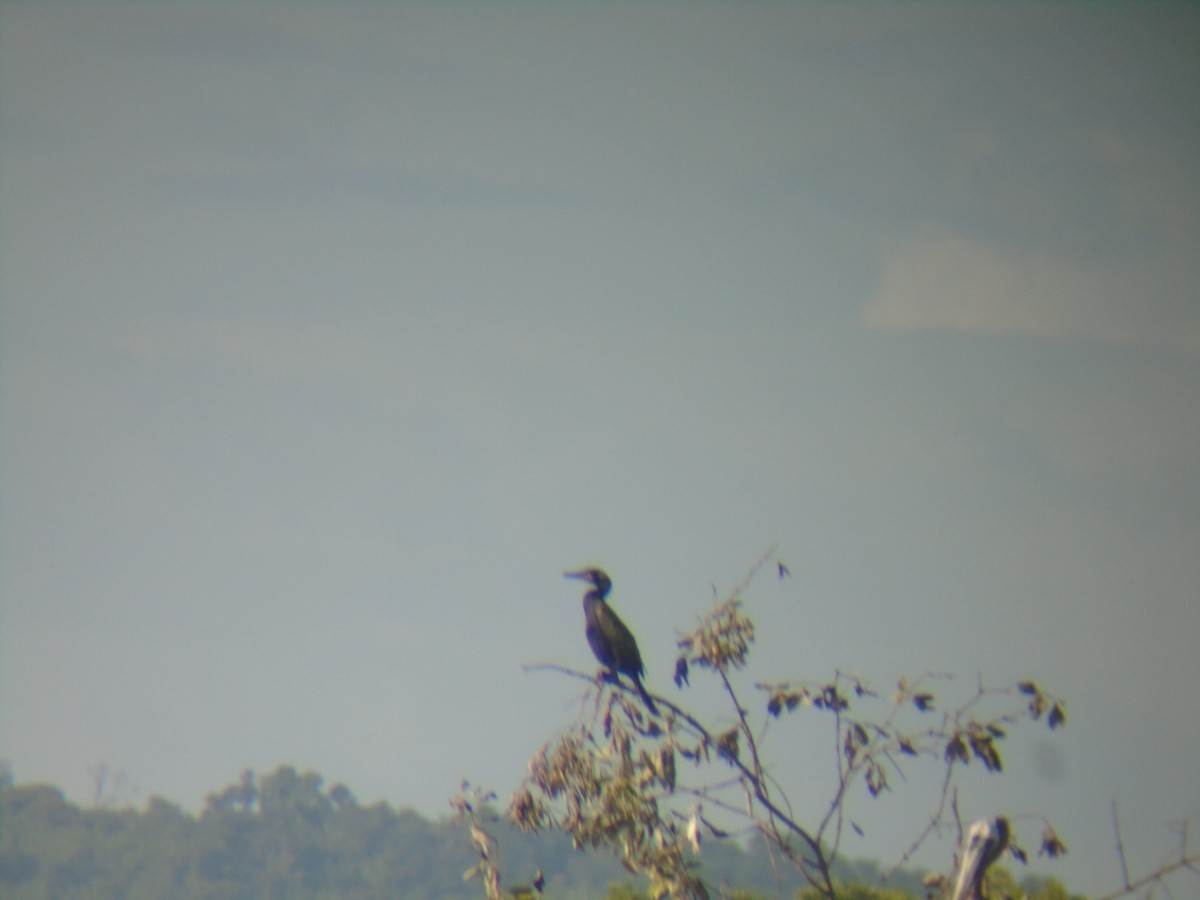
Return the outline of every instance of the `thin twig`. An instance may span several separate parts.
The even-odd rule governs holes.
[[[878,883],[883,884],[908,862],[934,831],[940,829],[942,817],[950,790],[954,761],[947,763],[938,806],[925,827],[909,847],[881,876]],[[953,805],[957,819],[957,795],[954,791]]]
[[[1130,890],[1130,884],[1126,857],[1120,830],[1116,801],[1114,797],[1111,802],[1112,817],[1115,836],[1117,853],[1122,875],[1122,883],[1126,891]]]

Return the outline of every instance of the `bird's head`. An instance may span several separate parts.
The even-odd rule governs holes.
[[[611,588],[611,580],[605,572],[598,568],[586,568],[576,571],[564,572],[564,577],[579,579],[592,584],[601,597],[606,596]]]
[[[982,897],[982,884],[987,869],[1001,854],[1009,841],[1009,823],[1003,816],[997,816],[976,821],[968,831],[953,900],[975,900]]]

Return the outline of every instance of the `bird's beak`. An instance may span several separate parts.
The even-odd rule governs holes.
[[[567,571],[562,574],[568,578],[583,579],[587,578],[587,571]]]

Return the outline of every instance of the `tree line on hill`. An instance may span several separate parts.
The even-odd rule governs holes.
[[[326,788],[320,775],[284,765],[260,777],[247,770],[236,782],[210,794],[198,816],[155,796],[141,808],[81,807],[67,801],[58,787],[42,784],[17,785],[7,773],[0,781],[0,895],[13,900],[40,898],[137,900],[266,898],[364,900],[403,897],[413,900],[448,900],[479,897],[479,884],[462,879],[475,860],[462,824],[448,818],[432,821],[411,810],[395,809],[383,802],[362,805],[342,783]],[[508,873],[544,871],[546,897],[629,898],[643,896],[642,890],[611,856],[577,851],[563,834],[525,835],[500,819],[493,824]],[[708,880],[735,888],[739,897],[794,896],[800,886],[770,864],[764,845],[752,841],[748,849],[728,839],[706,843],[703,864]],[[906,872],[889,882],[889,890],[862,896],[883,897],[924,896],[919,873]],[[855,862],[837,873],[845,883],[874,884],[880,872],[872,862]]]

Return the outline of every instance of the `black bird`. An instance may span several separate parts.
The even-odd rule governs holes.
[[[619,684],[618,674],[624,674],[632,680],[650,713],[655,716],[659,715],[656,705],[642,684],[644,667],[636,641],[632,633],[607,604],[606,598],[611,588],[611,580],[605,572],[597,568],[589,568],[574,572],[566,572],[563,576],[583,580],[594,586],[583,597],[586,638],[597,660],[608,669],[611,680]]]
[[[981,900],[983,880],[987,869],[1001,854],[1007,845],[1010,836],[1008,820],[1001,816],[976,821],[968,831],[953,900]]]

